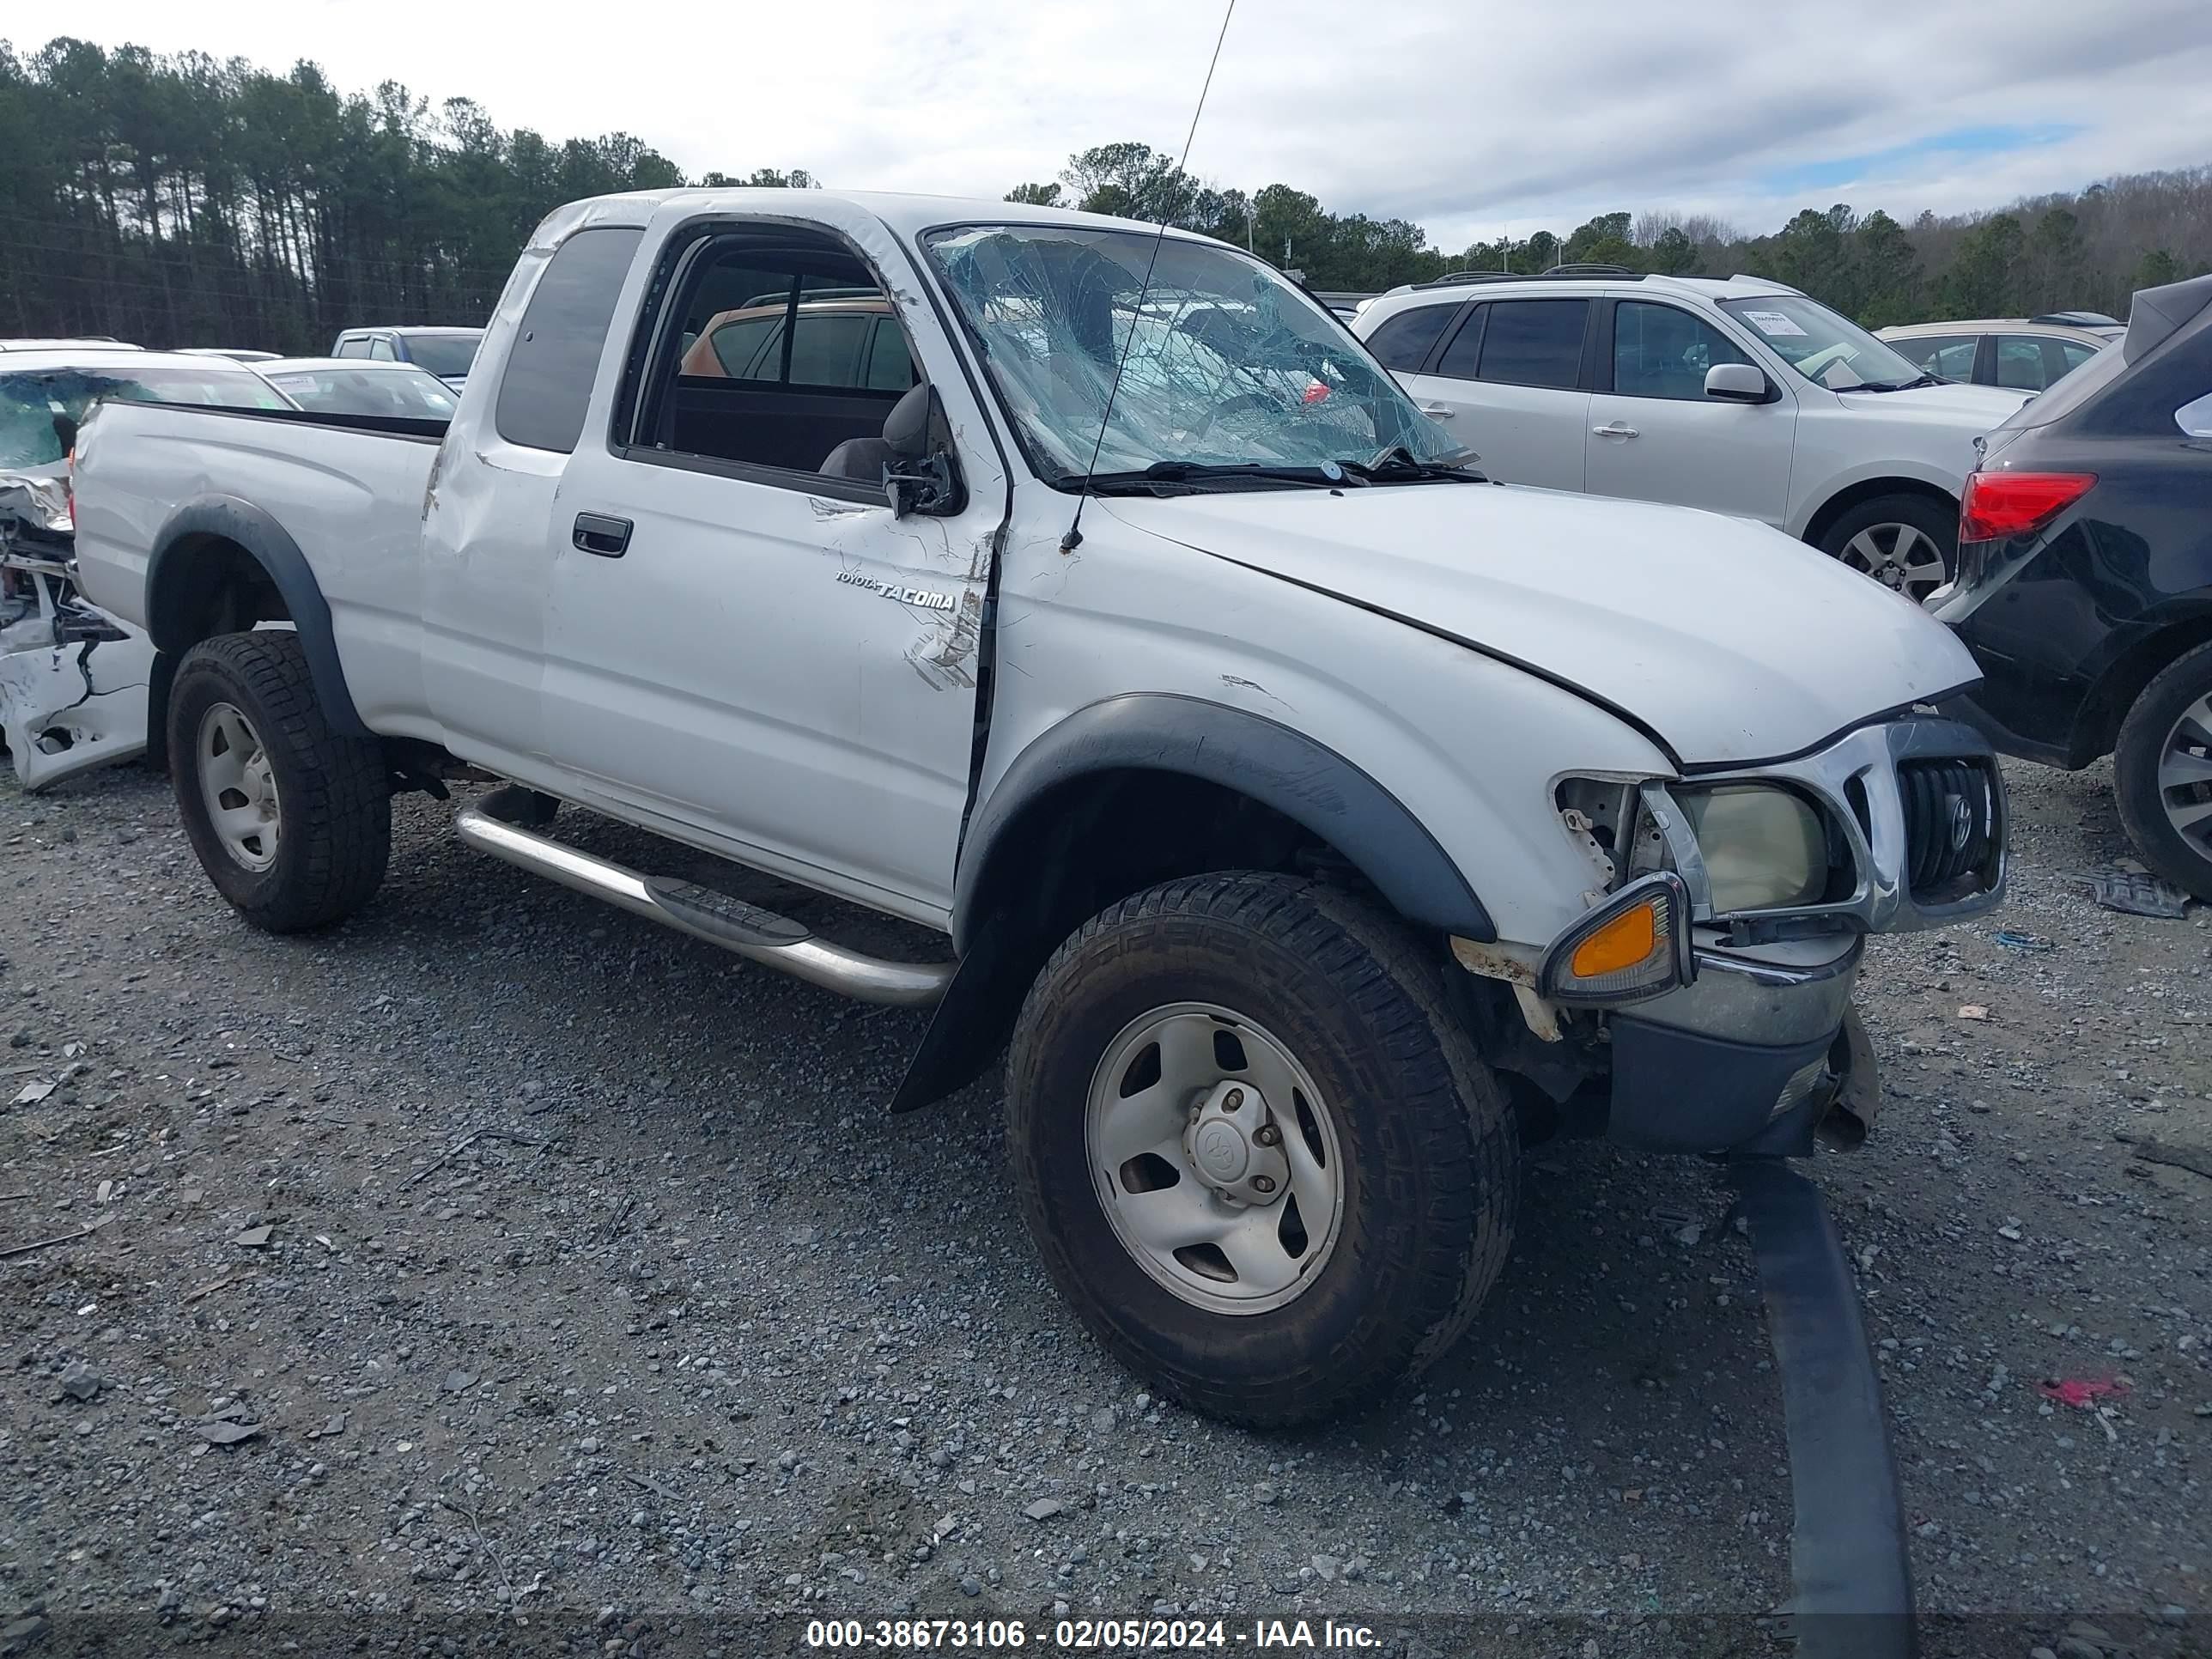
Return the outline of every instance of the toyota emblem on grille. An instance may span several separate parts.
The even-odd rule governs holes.
[[[1954,852],[1963,852],[1971,840],[1973,830],[1973,814],[1969,801],[1964,796],[1952,795],[1949,799],[1949,846]]]

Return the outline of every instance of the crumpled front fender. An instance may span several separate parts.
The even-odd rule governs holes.
[[[42,604],[40,611],[0,629],[0,732],[23,787],[34,792],[95,768],[135,757],[147,747],[148,693],[155,653],[145,634],[118,622],[122,639],[56,645],[52,610]]]

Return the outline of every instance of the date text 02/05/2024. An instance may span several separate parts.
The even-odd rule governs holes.
[[[1255,1619],[1241,1627],[1221,1620],[1065,1619],[1035,1634],[1035,1645],[1071,1651],[1245,1648],[1282,1651],[1365,1650],[1379,1644],[1375,1632],[1365,1626],[1334,1620]],[[811,1649],[888,1650],[939,1648],[1009,1650],[1030,1647],[1033,1638],[1024,1620],[911,1619],[868,1621],[851,1619],[809,1621],[805,1644]]]

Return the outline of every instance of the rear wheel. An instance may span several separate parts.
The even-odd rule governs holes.
[[[2202,899],[2212,902],[2212,643],[2187,652],[2151,681],[2132,706],[2121,728],[2115,750],[2116,789],[2122,820],[2143,860],[2157,875]]]
[[[1206,1413],[1257,1426],[1288,1426],[1376,1402],[1397,1378],[1429,1363],[1459,1335],[1504,1265],[1517,1200],[1517,1141],[1501,1091],[1443,1006],[1437,963],[1395,921],[1320,884],[1267,873],[1240,873],[1180,879],[1120,902],[1088,923],[1058,951],[1033,987],[1009,1055],[1008,1152],[1026,1219],[1059,1290],[1106,1346],[1165,1394]]]
[[[170,696],[167,734],[173,784],[187,836],[212,883],[249,922],[272,933],[290,933],[330,925],[353,913],[373,897],[386,872],[390,839],[390,781],[381,748],[374,739],[333,735],[325,725],[298,637],[287,630],[219,635],[191,648],[179,664]]]
[[[1920,604],[1951,577],[1956,568],[1957,512],[1926,496],[1900,493],[1878,497],[1846,511],[1825,532],[1819,545],[1829,555]]]

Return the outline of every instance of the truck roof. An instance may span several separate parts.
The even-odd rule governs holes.
[[[970,222],[1063,224],[1157,234],[1160,227],[1154,222],[989,198],[894,192],[758,187],[676,189],[617,193],[582,200],[556,210],[533,233],[532,246],[543,246],[580,224],[642,226],[662,208],[678,203],[702,213],[790,214],[793,209],[837,204],[874,216],[894,232],[907,238],[939,225]],[[1168,235],[1196,240],[1212,240],[1170,226]]]

